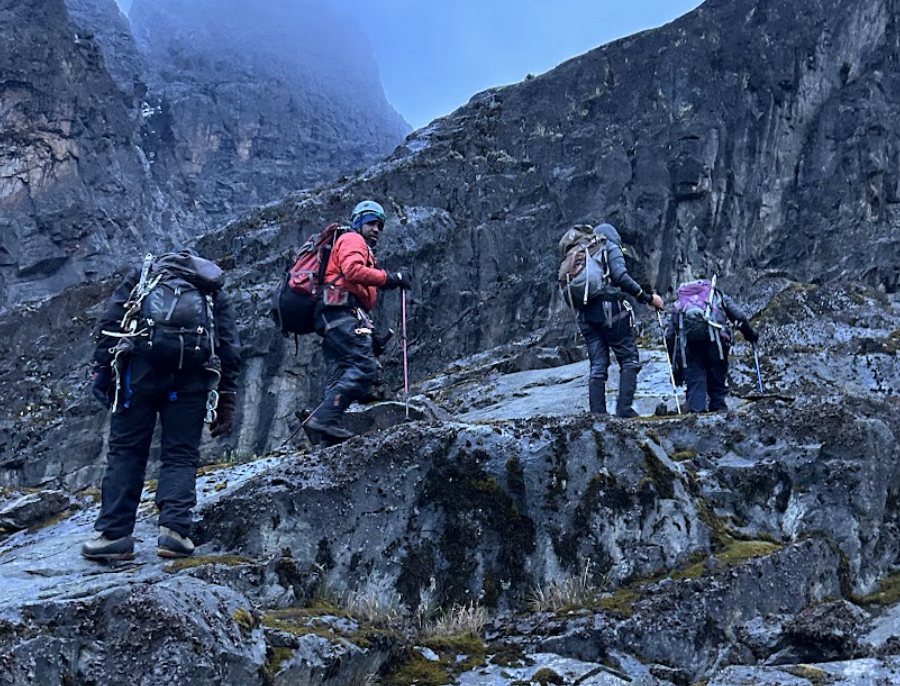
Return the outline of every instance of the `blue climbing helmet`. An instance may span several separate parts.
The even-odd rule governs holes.
[[[381,205],[374,201],[370,200],[364,200],[355,207],[351,215],[351,224],[354,229],[360,229],[363,225],[372,221],[378,221],[384,224],[386,220],[386,216],[384,210]]]

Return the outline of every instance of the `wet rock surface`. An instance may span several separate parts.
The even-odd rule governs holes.
[[[899,638],[889,597],[875,593],[896,565],[896,514],[898,427],[897,401],[848,397],[749,402],[718,415],[630,420],[543,414],[538,403],[532,418],[473,421],[414,420],[327,449],[283,451],[261,461],[206,469],[199,480],[198,558],[183,566],[155,561],[152,490],[146,493],[138,527],[135,563],[107,569],[80,559],[77,545],[87,537],[97,507],[87,497],[43,528],[11,534],[0,545],[4,655],[0,673],[16,683],[55,683],[113,673],[149,676],[148,660],[168,656],[156,673],[187,675],[195,683],[349,683],[373,674],[393,684],[416,633],[399,625],[385,638],[360,615],[346,621],[342,610],[311,611],[325,587],[332,598],[370,597],[409,615],[476,603],[491,610],[482,665],[452,673],[459,684],[512,684],[555,672],[564,683],[724,683],[776,683],[784,675],[891,673]],[[580,577],[582,592],[558,612],[537,608],[540,591]],[[188,664],[191,641],[214,642],[222,658]],[[524,657],[501,669],[486,656],[514,644]],[[110,642],[110,631],[135,632],[146,615],[146,640]],[[541,369],[530,380],[513,371],[503,383],[524,387],[548,382]],[[180,640],[154,638],[154,616]],[[50,660],[62,650],[72,657],[68,663]],[[184,613],[200,601],[201,612]]]
[[[227,267],[246,345],[236,431],[224,446],[205,442],[193,560],[173,565],[156,559],[152,481],[143,495],[134,563],[108,569],[80,559],[77,546],[93,533],[106,418],[87,394],[90,331],[113,281],[66,288],[72,281],[46,282],[44,303],[10,309],[0,320],[0,389],[7,411],[0,421],[0,588],[0,682],[19,684],[323,684],[575,684],[859,686],[897,681],[900,636],[898,566],[900,322],[896,264],[896,133],[884,127],[897,107],[897,8],[895,0],[817,0],[800,6],[709,1],[676,23],[602,47],[525,83],[480,94],[459,111],[416,133],[387,160],[334,184],[292,195],[200,240],[199,249]],[[553,294],[555,238],[571,222],[604,219],[618,224],[653,285],[663,292],[701,270],[712,271],[749,311],[760,333],[761,391],[751,348],[739,340],[733,349],[728,412],[677,417],[656,320],[637,307],[643,369],[636,404],[644,418],[627,421],[585,414],[587,363],[572,320]],[[317,339],[286,340],[265,324],[269,288],[305,235],[342,216],[365,194],[384,200],[390,216],[378,255],[384,266],[413,265],[416,283],[408,296],[410,398],[402,390],[404,369],[397,337],[381,359],[386,401],[352,411],[347,421],[362,435],[330,450],[306,446],[296,413],[317,403],[324,369]],[[37,244],[54,235],[35,229],[32,248],[19,232],[0,252],[3,284],[19,283],[20,255],[33,255],[23,273],[58,274],[64,257]],[[122,77],[95,70],[100,48],[83,35],[66,59],[122,102],[104,116],[131,121]],[[173,120],[187,164],[222,163],[224,152],[193,158],[191,136]],[[399,299],[388,293],[376,318],[399,332]],[[85,132],[100,126],[103,98],[75,113]],[[68,33],[62,5],[48,4],[47,32]],[[432,632],[442,611],[471,619],[469,625]],[[119,251],[116,229],[108,228],[97,254]],[[173,110],[189,119],[197,103],[186,95]],[[105,7],[81,0],[75,22]],[[213,203],[226,208],[231,190],[217,187]],[[110,155],[131,159],[127,140]],[[27,10],[11,5],[0,9],[14,19]],[[128,50],[121,46],[115,63],[128,65]]]

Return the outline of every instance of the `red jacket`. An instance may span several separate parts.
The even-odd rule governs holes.
[[[387,273],[383,270],[377,269],[375,257],[362,235],[354,231],[350,231],[339,237],[332,250],[325,274],[325,283],[332,283],[353,295],[367,312],[375,306],[377,297],[377,287],[383,286],[387,279]]]

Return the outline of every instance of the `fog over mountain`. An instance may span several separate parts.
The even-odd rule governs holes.
[[[48,297],[76,283],[104,276],[149,249],[158,251],[181,245],[256,206],[335,178],[383,157],[402,141],[410,127],[386,101],[366,37],[320,2],[257,1],[251,6],[230,0],[189,2],[135,2],[130,25],[113,0],[48,0],[44,3],[8,3],[0,7],[5,34],[0,60],[6,80],[0,87],[0,121],[4,129],[0,150],[5,172],[0,189],[0,309],[24,300]]]

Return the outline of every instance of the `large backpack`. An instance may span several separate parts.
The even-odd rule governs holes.
[[[145,268],[128,304],[128,313],[123,321],[123,331],[130,332],[134,351],[148,359],[155,368],[165,372],[203,368],[215,353],[215,326],[213,294],[223,286],[223,272],[217,265],[188,251],[177,253],[168,253],[155,258],[151,254],[145,259],[150,268]]]
[[[331,252],[337,239],[350,229],[332,223],[322,231],[309,237],[300,250],[295,264],[282,278],[273,295],[272,315],[284,335],[303,335],[314,332],[314,314],[316,302],[325,286],[324,278]]]
[[[595,233],[590,225],[576,225],[565,232],[558,244],[558,255],[561,261],[558,273],[558,284],[566,303],[571,307],[582,309],[592,299],[610,289],[610,277],[607,253],[607,239],[605,235]]]
[[[727,316],[724,311],[722,296],[715,287],[715,276],[712,281],[704,279],[685,283],[678,288],[675,309],[675,323],[684,356],[684,345],[688,342],[713,342],[717,344],[722,358],[723,354],[721,340],[730,341]]]

